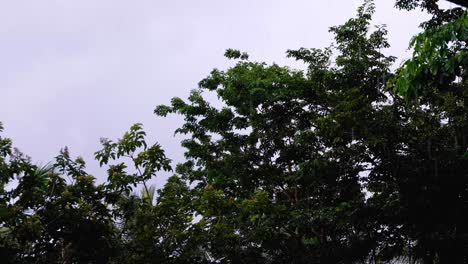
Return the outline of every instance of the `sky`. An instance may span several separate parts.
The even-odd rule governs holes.
[[[327,47],[332,41],[332,36],[328,31],[328,27],[341,24],[356,13],[356,8],[363,2],[356,0],[327,0],[323,1],[301,0],[200,0],[196,1],[184,0],[159,1],[87,0],[74,1],[56,0],[27,1],[19,0],[12,1],[0,0],[0,120],[5,127],[4,135],[14,140],[14,145],[27,154],[39,165],[52,161],[62,147],[68,146],[73,156],[82,156],[88,163],[89,171],[101,181],[105,179],[105,173],[93,158],[93,153],[99,149],[99,139],[103,137],[117,139],[134,123],[143,123],[150,143],[159,142],[174,162],[183,161],[183,150],[180,145],[181,136],[174,136],[174,131],[182,122],[180,117],[159,118],[152,113],[156,105],[169,103],[173,96],[185,98],[213,68],[223,69],[233,64],[223,57],[224,50],[230,47],[248,52],[251,60],[294,66],[294,62],[284,56],[287,49]],[[393,8],[394,0],[376,0],[375,25],[386,24],[391,47],[386,53],[399,57],[398,63],[411,55],[407,50],[410,38],[419,31],[418,25],[429,17],[418,11],[406,12]],[[160,185],[168,174],[164,174],[153,182]]]

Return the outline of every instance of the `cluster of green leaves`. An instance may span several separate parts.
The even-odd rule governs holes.
[[[63,149],[53,163],[42,167],[32,164],[29,158],[13,148],[10,139],[0,138],[0,172],[2,186],[0,196],[0,254],[6,263],[171,263],[170,259],[182,256],[176,246],[183,248],[186,226],[191,224],[191,213],[190,208],[183,209],[177,204],[180,197],[187,197],[188,188],[175,178],[171,178],[163,189],[158,191],[159,197],[157,203],[153,205],[155,189],[146,187],[146,182],[161,170],[171,171],[170,160],[166,158],[164,152],[158,144],[148,147],[141,124],[136,124],[115,143],[106,139],[102,140],[103,148],[96,153],[96,159],[104,165],[121,158],[129,158],[134,166],[134,172],[127,172],[125,163],[121,162],[114,165],[109,165],[107,182],[100,184],[95,184],[95,178],[87,173],[84,160],[80,157],[72,159],[67,148]],[[145,195],[138,196],[132,193],[138,185],[143,185]],[[149,246],[142,246],[141,242],[151,246],[155,251],[148,251]]]
[[[2,187],[2,214],[0,220],[2,231],[0,242],[2,246],[2,258],[8,263],[47,263],[61,261],[71,263],[107,262],[113,253],[114,237],[115,233],[111,215],[106,205],[102,201],[107,194],[103,185],[95,185],[93,176],[83,173],[84,163],[81,159],[71,160],[66,149],[57,158],[57,164],[40,167],[32,164],[30,160],[17,150],[12,150],[8,141],[2,140],[2,148],[6,151],[2,152],[2,175],[6,178],[3,182],[16,185],[8,191]],[[57,171],[61,171],[70,177],[69,182]],[[12,179],[16,179],[17,183],[11,183]]]
[[[412,58],[406,61],[399,71],[394,84],[395,88],[401,95],[413,98],[424,92],[426,87],[436,87],[439,89],[447,89],[451,86],[450,84],[466,78],[468,61],[468,49],[467,45],[468,37],[468,15],[466,12],[454,20],[440,26],[434,28],[430,28],[419,34],[411,40],[410,47],[414,49]]]
[[[114,189],[119,192],[123,192],[128,196],[132,190],[132,186],[135,187],[139,184],[143,184],[144,188],[148,193],[148,189],[146,182],[153,177],[156,176],[156,172],[162,170],[167,171],[171,171],[170,160],[165,155],[159,144],[154,144],[148,148],[145,138],[146,134],[142,129],[142,124],[133,124],[129,132],[125,133],[123,137],[116,142],[104,138],[100,140],[103,147],[100,151],[95,153],[96,160],[102,165],[107,164],[111,161],[117,161],[117,164],[110,165],[108,171],[110,188]],[[126,163],[122,161],[118,162],[122,158],[129,158],[134,168],[135,173],[129,173],[126,171],[127,167]]]

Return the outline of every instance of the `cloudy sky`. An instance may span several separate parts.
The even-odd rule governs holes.
[[[224,68],[229,65],[223,57],[225,48],[236,48],[249,53],[252,60],[291,65],[292,61],[285,58],[285,50],[302,47],[317,48],[328,46],[332,39],[327,27],[340,24],[352,16],[362,1],[352,0],[238,0],[234,1],[220,0],[176,0],[166,1],[80,0],[0,1],[0,118],[6,129],[5,134],[14,140],[14,144],[40,164],[48,163],[65,144],[70,148],[72,155],[82,155],[88,162],[90,171],[101,179],[105,177],[92,159],[94,151],[98,150],[100,137],[118,138],[132,123],[143,123],[151,141],[161,142],[169,157],[176,161],[182,160],[183,152],[179,145],[180,138],[174,138],[173,131],[181,121],[176,117],[161,119],[152,115],[155,105],[169,102],[172,96],[185,97],[213,67]],[[392,47],[387,53],[403,58],[410,56],[406,51],[409,38],[419,31],[418,26],[427,16],[416,11],[411,12],[399,11],[393,8],[394,1],[378,0],[374,23],[387,24]]]

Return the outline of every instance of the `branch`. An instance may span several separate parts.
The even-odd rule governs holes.
[[[447,1],[458,5],[463,7],[468,8],[468,0],[447,0]]]

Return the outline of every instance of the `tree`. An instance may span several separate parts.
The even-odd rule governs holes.
[[[175,172],[160,189],[147,184],[162,171],[172,172],[171,161],[158,143],[148,145],[142,124],[135,124],[118,140],[101,139],[102,148],[95,153],[96,160],[107,169],[107,180],[100,185],[87,173],[83,158],[71,158],[68,148],[64,148],[51,164],[40,166],[12,146],[11,140],[0,136],[0,257],[8,263],[281,263],[389,263],[396,260],[412,263],[464,263],[468,257],[468,125],[466,67],[466,13],[463,9],[439,10],[436,1],[397,1],[398,7],[410,9],[420,6],[435,15],[424,27],[425,31],[413,39],[414,56],[393,74],[390,69],[395,58],[382,53],[388,46],[385,26],[369,29],[375,5],[368,0],[358,9],[356,17],[330,29],[336,43],[329,48],[288,50],[287,56],[305,64],[305,70],[251,61],[247,53],[229,48],[224,55],[237,63],[226,70],[214,69],[185,100],[173,98],[170,105],[156,106],[155,113],[161,117],[174,113],[184,116],[184,122],[176,132],[184,135],[185,161],[177,165]],[[206,98],[212,92],[219,97],[218,108]]]
[[[155,112],[162,117],[172,112],[184,115],[185,123],[177,132],[191,136],[181,143],[186,149],[187,162],[179,165],[176,171],[195,188],[195,206],[202,219],[196,224],[206,231],[204,249],[217,261],[228,263],[333,263],[362,261],[368,258],[377,240],[369,221],[361,173],[366,170],[366,164],[372,158],[365,151],[369,134],[376,125],[377,109],[374,105],[387,101],[384,76],[390,75],[389,66],[394,58],[384,56],[379,50],[388,47],[385,28],[379,26],[376,31],[369,33],[368,28],[375,7],[369,2],[359,8],[357,17],[331,30],[335,35],[337,49],[336,66],[330,67],[331,50],[302,49],[288,52],[288,55],[309,65],[306,72],[273,65],[251,62],[239,52],[227,51],[226,57],[241,60],[227,71],[213,70],[209,76],[200,82],[200,89],[192,91],[188,102],[174,97],[171,106],[158,106]],[[203,97],[203,92],[215,92],[225,106],[219,109],[212,106]]]
[[[18,252],[10,259],[15,263],[48,263],[52,262],[73,263],[99,263],[108,262],[110,258],[115,252],[114,228],[111,216],[104,201],[105,193],[103,185],[94,185],[94,178],[84,172],[84,163],[81,159],[71,160],[66,149],[57,158],[57,162],[53,165],[42,167],[31,165],[28,160],[19,155],[17,159],[23,162],[24,170],[17,174],[19,179],[16,187],[8,193],[9,202],[8,206],[12,208],[12,212],[3,224],[9,231],[7,239],[12,242],[9,249]],[[55,171],[57,170],[70,177],[69,183]]]
[[[144,197],[131,196],[126,199],[122,199],[119,203],[119,209],[123,217],[120,229],[122,234],[122,246],[123,252],[116,260],[116,262],[131,263],[207,263],[205,254],[198,248],[196,230],[192,229],[193,221],[193,209],[189,206],[191,197],[189,188],[177,177],[170,177],[164,187],[158,191],[158,195],[157,202],[153,205]]]
[[[123,256],[123,247],[127,241],[121,234],[127,230],[119,222],[123,216],[129,216],[128,207],[123,206],[133,201],[127,195],[140,183],[146,188],[145,182],[161,169],[170,170],[169,161],[158,144],[147,147],[141,125],[136,124],[116,143],[109,140],[102,140],[103,149],[96,153],[97,159],[105,165],[111,159],[115,159],[123,156],[130,157],[137,173],[125,173],[125,163],[110,167],[108,182],[98,185],[94,183],[95,178],[85,171],[85,161],[81,158],[71,159],[68,148],[62,150],[53,164],[42,167],[33,165],[28,157],[17,150],[13,150],[9,139],[0,138],[0,174],[2,182],[0,197],[0,225],[2,233],[0,237],[0,252],[5,259],[13,263],[110,263],[127,258],[131,259],[129,255]],[[137,211],[149,206],[150,201],[145,198],[138,203]],[[4,186],[16,178],[18,182],[12,185],[12,190],[6,191]],[[134,156],[138,148],[144,148]],[[169,256],[160,254],[161,259]],[[167,219],[157,218],[162,221]],[[129,222],[134,220],[124,219]]]
[[[241,60],[227,71],[213,70],[209,76],[200,82],[200,89],[192,91],[187,102],[175,97],[170,106],[158,106],[155,112],[162,117],[172,112],[183,115],[186,123],[176,131],[190,136],[181,143],[186,149],[187,162],[179,165],[176,171],[191,185],[195,185],[195,208],[202,217],[197,225],[206,230],[204,248],[215,260],[230,263],[332,263],[360,261],[387,261],[401,257],[426,263],[461,263],[466,256],[466,207],[468,183],[466,178],[465,139],[467,124],[465,78],[456,83],[450,75],[442,83],[448,85],[443,89],[436,89],[433,78],[421,77],[423,90],[414,105],[405,101],[386,86],[387,80],[394,80],[389,68],[395,58],[384,56],[379,50],[388,47],[385,28],[379,27],[372,33],[367,32],[374,6],[368,2],[358,10],[358,17],[330,30],[335,34],[336,48],[335,66],[329,66],[332,50],[303,49],[288,51],[288,55],[304,62],[309,67],[305,72],[275,65],[251,62],[240,51],[227,50],[226,57]],[[437,35],[457,34],[465,31],[463,15],[440,26],[429,26],[425,34],[437,39]],[[214,108],[202,95],[214,91],[223,104],[222,108]],[[450,52],[464,52],[463,39],[457,40],[461,45],[447,46]],[[402,68],[395,79],[410,82],[414,81]],[[460,75],[459,67],[464,67],[463,59],[451,68],[439,67]],[[447,56],[441,56],[439,62],[451,63]],[[417,48],[415,52],[432,52]],[[415,43],[424,43],[420,37]]]
[[[158,197],[153,205],[155,189],[147,186],[147,181],[156,176],[157,171],[171,171],[170,161],[166,156],[159,144],[147,145],[145,138],[146,134],[142,129],[142,124],[134,124],[123,137],[115,142],[108,139],[101,139],[103,148],[95,153],[96,159],[103,165],[108,165],[111,161],[118,162],[109,166],[108,173],[108,180],[106,188],[108,192],[107,200],[114,206],[113,214],[116,219],[117,231],[121,245],[121,254],[114,258],[114,262],[133,263],[204,263],[205,256],[199,249],[192,228],[193,210],[190,206],[191,193],[188,187],[176,177],[170,177],[164,187],[157,191]],[[141,198],[130,193],[139,185],[143,186]],[[128,160],[132,167],[128,166]]]
[[[404,178],[406,186],[400,193],[404,198],[409,227],[407,229],[409,236],[414,243],[412,251],[423,259],[425,263],[462,263],[467,257],[465,253],[468,247],[467,230],[463,223],[467,220],[466,209],[467,196],[466,192],[468,184],[466,177],[466,108],[467,68],[468,62],[466,42],[468,38],[468,17],[466,11],[460,8],[444,11],[439,10],[435,1],[427,1],[421,4],[433,14],[433,18],[425,24],[425,30],[413,38],[411,46],[414,50],[412,58],[406,61],[398,71],[396,77],[390,84],[400,94],[406,97],[409,103],[413,121],[409,125],[412,139],[407,141],[408,150],[412,150],[412,159],[408,160],[413,166]],[[465,7],[464,1],[453,1]]]

